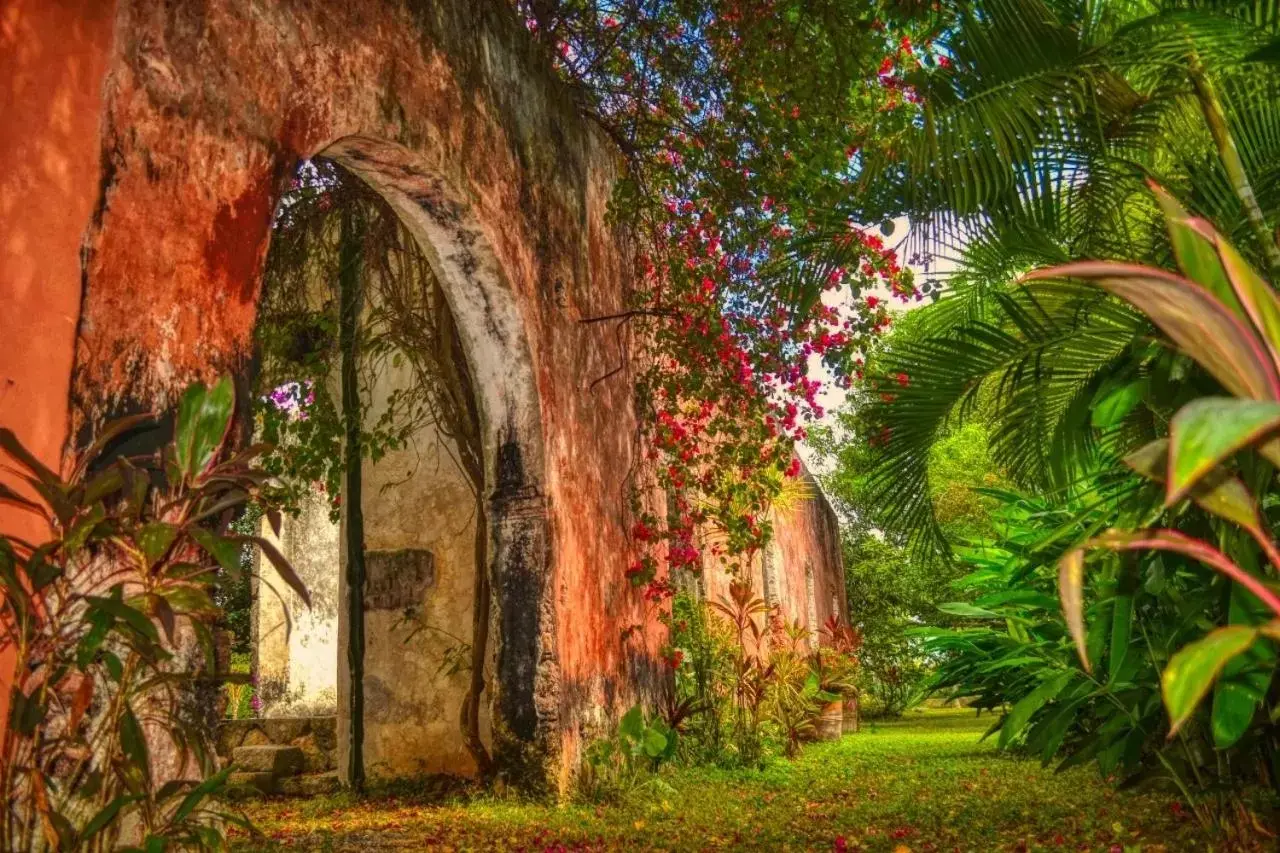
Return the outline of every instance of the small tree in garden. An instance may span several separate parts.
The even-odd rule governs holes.
[[[1143,477],[1165,484],[1167,507],[1188,500],[1249,534],[1274,574],[1280,571],[1280,553],[1254,492],[1269,489],[1275,470],[1257,469],[1254,459],[1232,464],[1238,454],[1251,450],[1276,467],[1280,462],[1280,297],[1206,221],[1189,217],[1173,198],[1157,188],[1183,277],[1160,269],[1115,263],[1082,262],[1038,271],[1027,278],[1071,277],[1094,282],[1143,311],[1183,353],[1200,363],[1233,397],[1200,397],[1184,405],[1172,419],[1168,437],[1157,439],[1126,457],[1127,464]],[[1114,530],[1088,540],[1061,561],[1060,592],[1068,625],[1085,667],[1089,667],[1083,611],[1083,569],[1087,550],[1170,550],[1204,563],[1252,595],[1271,612],[1270,618],[1221,627],[1173,655],[1161,681],[1172,735],[1185,725],[1220,673],[1255,644],[1280,641],[1280,597],[1264,573],[1246,570],[1214,544],[1173,529]],[[1241,697],[1250,710],[1263,700],[1257,695]],[[1223,705],[1214,714],[1237,714]]]
[[[964,584],[980,595],[974,603],[949,605],[946,612],[993,625],[963,630],[928,629],[930,648],[946,657],[935,682],[990,707],[1014,703],[998,724],[1001,745],[1020,745],[1048,760],[1065,750],[1064,767],[1088,761],[1130,783],[1155,776],[1178,784],[1200,820],[1252,835],[1260,824],[1242,802],[1240,785],[1246,778],[1275,782],[1274,770],[1267,768],[1275,737],[1272,683],[1280,634],[1280,601],[1275,582],[1280,560],[1268,514],[1273,500],[1280,404],[1280,299],[1222,236],[1157,189],[1181,275],[1149,266],[1100,262],[1078,263],[1037,271],[1028,280],[1063,278],[1092,282],[1140,309],[1173,345],[1158,356],[1157,366],[1181,360],[1184,380],[1178,392],[1147,399],[1158,419],[1157,438],[1124,457],[1128,468],[1163,491],[1163,506],[1140,482],[1104,464],[1077,496],[1040,499],[1004,495],[1008,524],[992,550],[969,560],[977,570]],[[1053,602],[1038,569],[1062,554],[1057,581],[1068,631],[1048,615]],[[1085,555],[1095,549],[1134,556],[1107,561],[1093,590],[1084,585]],[[1229,396],[1216,396],[1186,368],[1193,359]],[[1072,641],[1083,667],[1072,666],[1067,654]],[[1154,366],[1139,386],[1160,381]],[[1213,690],[1212,705],[1201,711],[1201,701]],[[1122,419],[1142,398],[1133,397]],[[1123,526],[1097,535],[1107,524]]]
[[[16,655],[9,719],[0,748],[0,846],[7,850],[109,850],[135,841],[148,851],[180,848],[223,849],[222,824],[239,820],[219,808],[214,798],[230,771],[216,772],[196,691],[216,676],[211,626],[220,613],[212,598],[218,566],[235,577],[239,572],[243,544],[257,546],[305,601],[307,592],[286,560],[264,539],[227,532],[232,516],[249,500],[259,498],[269,477],[253,464],[265,446],[227,452],[235,399],[230,378],[210,388],[194,384],[180,400],[172,442],[148,457],[121,457],[109,452],[114,440],[152,419],[145,414],[110,423],[64,477],[42,464],[7,430],[0,430],[0,445],[14,463],[5,468],[35,489],[39,502],[0,486],[0,499],[45,518],[53,535],[41,545],[12,537],[0,538],[0,650]]]

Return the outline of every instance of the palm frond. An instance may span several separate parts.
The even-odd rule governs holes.
[[[883,514],[927,552],[945,551],[932,510],[929,483],[930,448],[956,422],[975,415],[988,418],[993,431],[993,460],[1018,483],[1059,489],[1086,468],[1094,440],[1088,423],[1089,403],[1101,382],[1149,328],[1142,316],[1086,287],[1066,283],[1009,288],[995,299],[987,316],[927,336],[898,351],[890,351],[875,368],[887,393],[863,412],[868,436],[882,448],[869,481]],[[906,387],[895,387],[889,379],[902,373],[909,379]]]

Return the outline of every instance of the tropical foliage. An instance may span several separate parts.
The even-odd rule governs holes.
[[[706,602],[690,591],[676,594],[667,621],[671,636],[665,658],[674,675],[674,693],[657,711],[680,741],[676,756],[686,762],[758,768],[773,754],[796,755],[802,743],[815,737],[819,714],[856,695],[861,635],[833,616],[816,633],[795,622],[786,623],[778,607],[767,604],[744,578],[733,579],[726,594]]]
[[[946,566],[958,556],[969,573],[958,585],[966,600],[947,607],[924,634],[940,665],[934,684],[991,708],[1010,706],[999,725],[1000,743],[1071,763],[1091,762],[1125,780],[1162,779],[1182,786],[1201,818],[1249,834],[1254,818],[1234,799],[1245,782],[1277,785],[1274,668],[1273,462],[1269,459],[1274,289],[1279,248],[1277,69],[1264,60],[1277,33],[1275,4],[1210,2],[1104,3],[1004,0],[940,6],[936,33],[948,66],[916,78],[922,120],[878,154],[862,203],[882,213],[911,215],[914,239],[937,248],[954,267],[946,297],[922,311],[920,341],[887,353],[867,379],[883,395],[858,408],[857,425],[875,440],[868,491],[888,530],[911,543],[913,557]],[[992,463],[1012,488],[987,494],[1000,505],[997,539],[983,551],[956,549],[939,522],[931,461],[941,439],[976,421],[988,430]],[[1106,551],[1084,581],[1085,553]],[[1257,420],[1233,429],[1246,410]],[[961,615],[980,627],[955,625]]]
[[[1172,264],[1172,249],[1146,180],[1154,179],[1225,233],[1249,260],[1274,275],[1276,252],[1273,231],[1280,219],[1275,163],[1280,162],[1280,73],[1250,57],[1276,37],[1275,5],[1220,2],[1098,3],[1077,0],[1009,0],[989,3],[942,4],[937,24],[937,49],[949,57],[948,65],[911,77],[920,97],[921,121],[880,148],[854,203],[870,207],[864,215],[911,215],[915,240],[957,267],[948,277],[949,297],[929,313],[929,335],[888,369],[912,376],[912,386],[866,417],[894,434],[875,477],[877,494],[925,548],[943,548],[928,502],[928,449],[952,418],[966,416],[985,399],[996,463],[1022,485],[1043,489],[1067,488],[1098,453],[1119,453],[1155,432],[1137,417],[1147,408],[1130,404],[1144,396],[1172,400],[1184,381],[1177,357],[1150,343],[1148,321],[1095,289],[1063,281],[1011,288],[1007,284],[1026,270],[1082,258],[1141,260],[1164,267]]]
[[[221,571],[238,578],[243,544],[258,548],[305,601],[307,592],[286,560],[265,540],[228,531],[230,519],[249,499],[260,499],[270,478],[253,462],[266,448],[260,445],[229,453],[235,394],[229,378],[210,388],[195,384],[182,396],[170,441],[147,455],[122,455],[122,440],[152,420],[152,415],[130,416],[107,425],[64,477],[39,462],[8,430],[0,430],[0,444],[15,466],[8,468],[40,498],[34,501],[4,487],[0,499],[41,516],[53,535],[39,546],[10,536],[0,540],[0,653],[16,656],[16,676],[8,696],[9,717],[0,754],[0,844],[9,850],[222,849],[224,823],[238,821],[214,800],[231,768],[218,773],[207,739],[211,722],[193,709],[213,705],[219,689],[212,630],[221,612],[212,598]]]

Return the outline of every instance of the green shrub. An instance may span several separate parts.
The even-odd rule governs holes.
[[[215,659],[212,627],[222,614],[212,598],[219,565],[233,576],[240,572],[241,548],[247,542],[261,548],[305,601],[307,593],[286,561],[266,541],[229,533],[225,525],[236,509],[260,491],[266,477],[251,464],[260,447],[229,456],[226,444],[234,409],[233,383],[226,378],[210,389],[195,384],[181,397],[172,442],[150,457],[124,457],[110,451],[120,437],[151,419],[137,415],[109,424],[64,478],[39,462],[8,430],[0,430],[0,443],[40,501],[34,501],[5,488],[0,497],[46,519],[52,536],[40,546],[11,537],[0,540],[0,651],[16,656],[16,676],[9,696],[10,716],[0,761],[0,846],[7,850],[105,850],[138,840],[149,850],[223,848],[222,826],[239,819],[219,808],[215,798],[230,771],[215,772],[207,719],[197,711],[208,704]],[[158,743],[175,750],[174,760],[154,762],[150,749]],[[156,768],[168,766],[185,776],[176,779],[159,776]]]

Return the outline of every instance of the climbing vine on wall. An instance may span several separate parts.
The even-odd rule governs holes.
[[[589,109],[627,155],[629,168],[615,195],[612,213],[642,235],[637,291],[631,309],[607,320],[633,324],[644,344],[637,372],[638,398],[647,439],[645,471],[637,493],[664,492],[671,497],[664,512],[636,503],[638,518],[631,532],[646,554],[625,571],[650,602],[661,602],[674,592],[669,570],[699,569],[708,558],[739,568],[769,539],[768,509],[787,477],[800,472],[793,446],[823,413],[824,382],[846,387],[856,378],[869,339],[889,326],[891,300],[918,300],[927,295],[877,229],[848,220],[833,229],[822,211],[845,209],[868,144],[887,145],[918,118],[912,74],[947,63],[933,51],[909,4],[782,1],[759,3],[658,0],[516,0],[529,32],[550,47],[555,68],[582,88]]]
[[[436,281],[399,220],[372,191],[325,160],[304,163],[279,205],[267,266],[257,339],[260,357],[258,384],[263,392],[254,411],[264,438],[277,448],[265,461],[280,478],[286,504],[296,506],[301,492],[319,485],[329,498],[334,521],[341,505],[346,417],[357,417],[362,456],[376,462],[389,451],[405,447],[415,430],[432,423],[456,441],[467,473],[479,470],[479,450],[466,436],[478,434],[470,395],[462,389],[465,367],[448,346],[453,325]],[[338,281],[341,264],[341,212],[349,212],[358,233],[359,251],[354,254],[362,276],[372,284],[361,301],[357,347],[361,355],[361,412],[344,413],[336,380],[339,334]],[[389,367],[399,368],[408,359],[415,381],[393,391],[373,410],[372,390],[376,376]]]
[[[376,193],[329,161],[317,160],[304,163],[279,205],[266,270],[258,333],[261,396],[256,412],[261,435],[275,446],[265,465],[279,477],[282,501],[297,506],[302,492],[320,486],[328,497],[333,519],[338,520],[344,496],[353,502],[347,513],[348,585],[352,591],[363,587],[361,524],[356,522],[362,459],[376,462],[388,452],[406,447],[418,431],[429,426],[449,441],[440,443],[470,484],[477,505],[472,638],[446,651],[445,660],[466,660],[471,671],[469,690],[460,715],[463,739],[483,773],[491,763],[480,737],[479,714],[489,622],[490,599],[479,414],[466,360],[443,290],[411,233]],[[362,678],[362,605],[354,591],[350,601],[353,721],[358,721]],[[373,394],[379,377],[403,369],[408,378],[384,395]],[[457,639],[408,611],[409,636],[424,630]],[[358,758],[353,758],[353,785],[362,772]]]

